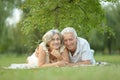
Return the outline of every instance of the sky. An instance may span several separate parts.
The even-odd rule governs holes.
[[[20,20],[23,13],[24,12],[20,9],[16,8],[14,8],[11,15],[8,17],[7,17],[6,21],[5,21],[7,26],[11,26],[15,27],[16,25]]]

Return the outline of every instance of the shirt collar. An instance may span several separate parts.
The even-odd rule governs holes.
[[[76,50],[73,56],[76,56],[79,52],[80,50],[80,42],[78,38],[77,39],[77,45]],[[70,52],[70,56],[72,56],[71,54]]]

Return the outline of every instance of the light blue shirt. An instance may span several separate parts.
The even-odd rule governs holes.
[[[90,60],[91,62],[91,64],[95,64],[95,60],[93,56],[94,50],[93,52],[90,48],[90,46],[88,42],[88,41],[82,38],[78,37],[77,40],[77,48],[73,56],[72,56],[70,52],[69,53],[70,61],[71,63],[75,63],[86,60]]]

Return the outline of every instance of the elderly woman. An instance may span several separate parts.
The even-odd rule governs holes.
[[[58,30],[54,29],[55,30],[50,30],[46,33],[45,34],[42,39],[43,41],[43,42],[39,44],[39,45],[36,49],[34,53],[32,54],[33,55],[27,58],[28,64],[32,64],[40,67],[44,67],[57,66],[63,66],[68,62],[69,62],[68,52],[64,45],[62,45],[62,38],[60,32]]]

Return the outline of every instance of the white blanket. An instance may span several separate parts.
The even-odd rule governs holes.
[[[10,64],[10,66],[6,67],[3,68],[8,69],[25,69],[38,68],[38,59],[35,55],[35,51],[31,56],[28,56],[27,61],[27,63],[19,63],[21,64],[17,63]]]
[[[15,64],[17,63],[13,64],[9,65],[11,66],[5,67],[3,68],[6,69],[26,69],[39,68],[37,65],[29,64],[24,63],[20,64]],[[76,65],[72,67],[86,66],[104,66],[108,64],[107,62],[96,62],[96,64],[92,65]]]
[[[5,69],[29,69],[34,68],[38,68],[38,66],[25,63],[19,64],[14,63],[14,64],[9,65],[11,66],[5,67],[3,68]]]

